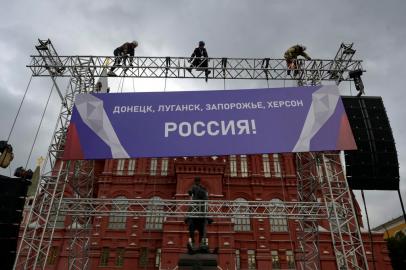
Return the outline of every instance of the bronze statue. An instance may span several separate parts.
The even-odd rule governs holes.
[[[205,187],[201,185],[200,181],[200,177],[195,177],[193,186],[191,188],[188,192],[189,195],[192,196],[192,200],[196,202],[189,206],[189,214],[185,220],[185,223],[188,224],[189,230],[189,240],[187,245],[188,251],[192,254],[197,252],[204,253],[209,253],[208,245],[208,241],[206,235],[206,230],[207,224],[210,224],[214,221],[211,219],[206,217],[207,207],[208,193]],[[194,235],[195,230],[197,230],[199,234],[199,244],[198,248],[195,248],[195,244]]]

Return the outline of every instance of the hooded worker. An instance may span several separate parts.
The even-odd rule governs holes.
[[[207,51],[205,47],[205,42],[203,41],[199,41],[198,46],[199,47],[195,48],[189,60],[187,61],[191,63],[190,68],[187,68],[188,71],[191,72],[193,67],[195,67],[197,71],[198,70],[205,71],[206,81],[208,76],[211,72],[208,68],[208,55]]]
[[[306,47],[303,45],[299,45],[299,44],[289,48],[284,54],[284,57],[286,61],[288,69],[288,75],[290,75],[290,70],[296,70],[297,68],[296,59],[297,61],[298,56],[301,56],[308,60],[312,59],[311,58],[305,51],[306,51]]]
[[[125,43],[114,50],[115,61],[113,65],[108,73],[109,76],[116,76],[115,72],[114,74],[114,69],[121,64],[121,61],[124,60],[124,64],[125,63],[128,56],[130,56],[129,65],[132,65],[134,54],[135,48],[139,47],[138,46],[138,42],[134,40],[134,41]]]

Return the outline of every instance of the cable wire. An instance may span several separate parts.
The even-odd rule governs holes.
[[[32,154],[33,150],[34,147],[40,130],[45,114],[46,111],[49,104],[50,99],[52,95],[54,87],[54,84],[53,84],[50,91],[44,110],[42,114],[41,119],[36,132],[33,143],[30,150],[25,166],[25,170],[27,167]]]
[[[17,119],[21,110],[23,103],[26,97],[26,95],[30,86],[33,76],[32,74],[31,76],[27,86],[22,99],[19,106],[17,113],[15,117],[11,128],[8,136],[6,141],[8,142],[10,138],[15,125]]]
[[[401,194],[399,187],[398,190],[397,190],[401,206],[403,215],[405,221],[406,223],[406,215],[404,206]]]

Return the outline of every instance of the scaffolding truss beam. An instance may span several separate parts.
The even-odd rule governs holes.
[[[237,79],[260,80],[303,80],[305,77],[307,81],[352,81],[347,72],[362,69],[362,60],[344,59],[337,58],[332,60],[321,59],[303,60],[298,60],[300,64],[297,72],[291,72],[292,75],[288,75],[285,59],[254,58],[227,58],[226,63],[223,58],[209,58],[208,68],[198,67],[189,72],[190,65],[188,57],[133,57],[133,61],[131,65],[126,61],[115,69],[117,77],[142,78],[206,78],[205,70],[207,69],[212,72],[208,76],[209,79]],[[77,70],[85,68],[94,77],[102,77],[106,76],[105,70],[111,66],[104,63],[115,63],[115,57],[107,56],[58,56],[57,61],[53,60],[53,55],[47,58],[42,55],[32,55],[31,62],[27,67],[31,69],[33,76],[69,77],[77,76]]]
[[[111,215],[147,217],[152,215],[156,216],[182,218],[187,217],[233,218],[237,216],[241,216],[253,218],[275,218],[282,217],[296,220],[305,217],[311,220],[319,220],[328,218],[324,203],[288,202],[283,203],[279,202],[265,201],[244,201],[244,203],[235,201],[221,200],[198,201],[184,200],[160,200],[152,201],[148,199],[127,199],[123,200],[113,199],[103,199],[91,198],[87,199],[75,198],[64,198],[61,207],[60,214],[72,216],[107,216]],[[202,211],[202,204],[206,210]]]

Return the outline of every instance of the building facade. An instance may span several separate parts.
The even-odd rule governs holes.
[[[406,223],[403,215],[400,216],[387,222],[386,222],[380,225],[373,229],[371,230],[375,232],[383,233],[383,237],[386,239],[392,237],[393,237],[399,232],[403,232],[406,236]]]
[[[158,201],[162,199],[190,199],[187,192],[192,185],[195,176],[200,176],[202,183],[208,190],[210,200],[232,200],[238,202],[243,206],[246,201],[269,201],[278,202],[297,201],[297,180],[294,154],[265,154],[261,155],[239,155],[204,157],[124,159],[97,161],[95,167],[96,184],[94,196],[100,198],[111,198],[122,202],[125,211],[125,199],[148,199],[152,201]],[[186,246],[188,239],[188,231],[184,219],[152,214],[148,217],[128,216],[117,214],[110,214],[110,216],[95,216],[90,231],[90,269],[154,269],[171,270],[176,268],[179,255],[186,252]],[[213,224],[208,225],[208,241],[211,249],[218,248],[220,269],[296,269],[299,249],[297,237],[297,221],[279,217],[251,218],[242,214],[228,219],[215,219]],[[46,262],[46,269],[67,269],[69,253],[69,240],[72,223],[70,216],[59,216],[56,221],[56,229],[53,243]],[[372,234],[374,249],[371,249],[370,240],[367,234],[363,234],[364,244],[371,269],[374,269],[371,261],[375,261],[375,269],[391,269],[386,245],[381,234]],[[337,269],[336,262],[327,219],[319,222],[319,246],[322,269]],[[160,209],[150,208],[151,213]],[[356,206],[358,217],[361,210]]]

